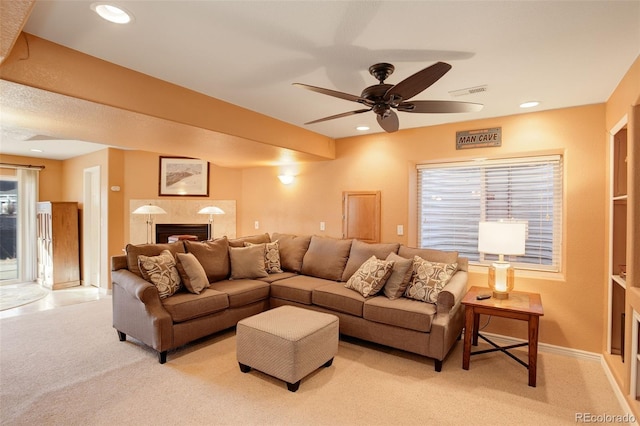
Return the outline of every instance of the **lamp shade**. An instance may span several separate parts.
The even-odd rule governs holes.
[[[166,214],[166,211],[160,207],[149,204],[148,205],[144,205],[137,208],[131,213],[134,214],[144,214],[148,215],[153,214]]]
[[[484,253],[506,255],[525,255],[526,226],[525,223],[507,222],[479,222],[478,251]]]
[[[208,206],[203,208],[198,211],[198,214],[216,214],[214,215],[226,214],[223,210],[218,207],[212,206]]]

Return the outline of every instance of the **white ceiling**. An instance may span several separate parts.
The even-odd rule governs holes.
[[[378,83],[366,70],[376,62],[391,62],[397,69],[386,82],[393,84],[440,60],[452,64],[452,70],[413,100],[453,100],[484,103],[485,108],[479,113],[447,114],[399,114],[401,129],[523,113],[518,104],[531,100],[541,101],[536,111],[605,102],[640,52],[640,1],[303,1],[115,1],[135,15],[134,24],[120,25],[104,22],[90,8],[91,1],[38,1],[23,31],[83,52],[301,127],[308,121],[361,108],[362,105],[293,87],[294,81],[359,95],[366,86]],[[372,134],[380,131],[372,112],[306,126],[309,130],[335,138],[359,134],[354,127],[367,124]],[[449,92],[487,84],[487,92],[455,97]],[[2,129],[2,152],[11,153],[11,129]]]

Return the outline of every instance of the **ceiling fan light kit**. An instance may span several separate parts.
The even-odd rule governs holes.
[[[300,83],[294,83],[295,86],[330,96],[359,103],[364,105],[368,108],[351,111],[322,118],[305,123],[307,125],[367,112],[372,111],[376,114],[378,123],[384,131],[391,133],[399,130],[399,119],[394,109],[401,112],[414,113],[462,113],[479,111],[483,108],[482,104],[466,102],[435,100],[411,101],[409,100],[432,85],[446,74],[453,66],[443,62],[438,62],[412,75],[395,85],[383,83],[393,72],[396,68],[390,63],[378,63],[369,67],[369,73],[380,82],[379,83],[365,88],[359,96]]]

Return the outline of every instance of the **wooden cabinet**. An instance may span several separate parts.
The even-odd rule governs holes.
[[[78,206],[77,202],[38,202],[37,207],[37,245],[38,267],[38,283],[52,290],[80,285]]]

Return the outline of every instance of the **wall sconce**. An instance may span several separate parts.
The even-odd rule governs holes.
[[[508,299],[510,291],[514,289],[514,269],[509,263],[504,261],[504,255],[525,255],[526,224],[514,222],[479,222],[478,247],[478,251],[482,253],[498,254],[500,259],[489,267],[488,282],[489,286],[493,291],[493,297],[497,299]]]
[[[278,178],[281,182],[283,184],[288,185],[294,182],[294,176],[292,175],[279,175]]]
[[[149,204],[148,205],[144,205],[137,208],[131,214],[147,214],[146,226],[147,224],[147,244],[152,243],[151,233],[153,226],[153,222],[152,215],[159,214],[166,214],[166,211],[160,207]]]
[[[198,211],[198,214],[209,214],[209,227],[210,229],[209,240],[214,240],[214,224],[213,215],[217,215],[226,214],[223,210],[217,207],[213,206],[209,206],[203,208]]]
[[[281,182],[283,184],[288,185],[294,182],[294,175],[279,175],[278,178]]]

